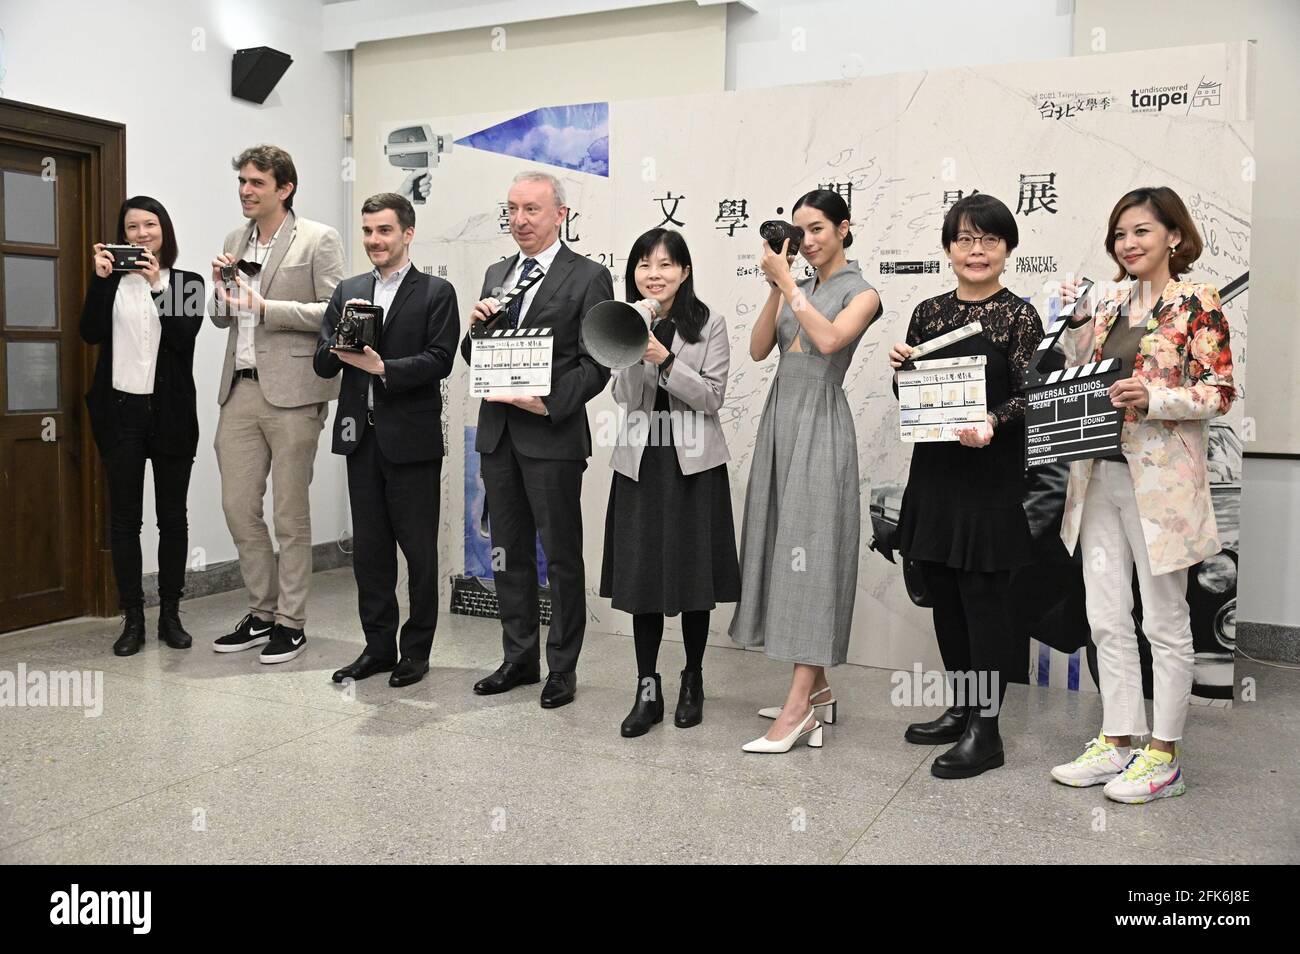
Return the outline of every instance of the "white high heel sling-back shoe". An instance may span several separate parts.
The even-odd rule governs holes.
[[[807,736],[809,747],[820,748],[823,744],[822,724],[817,721],[811,709],[807,717],[799,723],[791,733],[782,739],[770,740],[764,736],[743,745],[742,750],[746,752],[761,753],[788,753],[800,739]]]
[[[815,711],[821,709],[827,710],[819,715],[820,721],[827,725],[835,724],[837,717],[837,703],[831,694],[831,690],[828,686],[810,695],[809,700]],[[771,706],[758,709],[758,715],[764,718],[775,720],[780,714],[783,708],[782,706]],[[817,701],[819,697],[826,697],[821,701]]]

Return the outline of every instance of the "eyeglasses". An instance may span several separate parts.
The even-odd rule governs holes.
[[[978,237],[967,234],[959,234],[956,239],[954,244],[963,251],[970,251],[978,241],[984,250],[989,251],[995,250],[1003,240],[1001,237],[989,234],[984,234]]]

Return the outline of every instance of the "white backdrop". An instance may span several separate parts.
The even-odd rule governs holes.
[[[567,237],[576,250],[611,265],[620,298],[627,251],[639,232],[663,223],[669,211],[691,246],[699,295],[728,319],[733,345],[732,370],[723,418],[732,456],[730,471],[737,521],[742,511],[750,451],[776,358],[755,365],[747,355],[748,331],[767,292],[756,272],[759,222],[788,215],[792,201],[809,189],[828,184],[850,193],[855,243],[850,253],[882,295],[886,313],[866,335],[845,385],[857,427],[863,500],[860,567],[850,662],[888,667],[940,666],[928,613],[908,600],[898,568],[867,548],[872,536],[867,504],[874,489],[904,484],[910,452],[897,440],[897,419],[883,351],[902,337],[914,305],[954,284],[938,239],[943,212],[957,194],[992,193],[1016,212],[1022,243],[1009,260],[1004,284],[1031,300],[1045,318],[1052,312],[1045,284],[1061,273],[1080,271],[1100,280],[1114,275],[1102,246],[1108,212],[1121,193],[1140,185],[1169,185],[1184,196],[1206,239],[1206,250],[1190,277],[1225,285],[1249,267],[1252,131],[1249,47],[1236,43],[1137,53],[865,78],[801,86],[617,102],[609,104],[609,178],[457,144],[432,172],[434,192],[419,214],[414,261],[455,284],[463,315],[477,297],[487,265],[515,248],[498,223],[511,176],[525,168],[545,168],[564,179],[574,213]],[[440,555],[445,578],[463,568],[463,430],[478,414],[460,365],[449,383],[450,454],[444,472]],[[610,476],[608,447],[596,446],[584,484],[584,521],[591,629],[625,633],[630,620],[596,596]],[[516,112],[449,117],[407,117],[458,140],[520,115]],[[1245,395],[1247,294],[1229,304],[1237,379]],[[357,182],[357,195],[397,187],[402,172],[384,168],[379,181]],[[614,404],[607,392],[590,404],[594,436]],[[712,617],[713,640],[724,642],[732,608],[724,605]],[[1069,664],[1056,660],[1049,681],[1065,683]],[[1239,429],[1246,401],[1239,400],[1227,421]],[[576,131],[545,129],[555,142]]]

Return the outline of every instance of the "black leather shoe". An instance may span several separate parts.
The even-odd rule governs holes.
[[[930,722],[910,724],[905,731],[905,740],[911,743],[924,745],[949,744],[957,742],[964,731],[967,719],[967,706],[951,706],[938,718]]]
[[[1004,754],[997,716],[981,716],[980,709],[972,707],[962,736],[952,748],[938,756],[931,765],[931,774],[940,778],[956,779],[973,777],[1004,764]]]
[[[531,665],[506,661],[495,672],[476,683],[473,688],[474,694],[485,695],[504,693],[518,686],[535,684],[540,681],[539,667],[535,664]]]
[[[694,727],[702,722],[704,697],[702,679],[702,672],[685,670],[681,674],[678,702],[674,718],[674,725],[679,728]]]
[[[113,645],[113,651],[116,656],[122,657],[137,654],[144,644],[146,639],[145,617],[142,605],[130,608],[124,609],[124,624],[122,632]]]
[[[393,671],[396,665],[395,661],[387,661],[379,659],[363,651],[354,662],[338,670],[333,674],[332,679],[335,683],[341,683],[347,679],[351,679],[355,681],[367,678],[378,673]]]
[[[164,599],[161,603],[158,624],[158,635],[160,640],[172,649],[189,649],[192,645],[191,635],[184,629],[179,618],[179,600]]]
[[[540,697],[541,707],[549,709],[556,708],[569,704],[575,699],[577,686],[576,673],[571,672],[567,673],[551,672],[548,676]]]
[[[394,669],[388,683],[391,687],[398,688],[418,683],[430,669],[427,660],[416,660],[408,658],[402,658]]]
[[[638,737],[647,733],[652,725],[663,722],[664,710],[660,674],[656,674],[639,678],[632,709],[622,723],[620,730],[622,736],[626,738]],[[542,704],[546,706],[545,697]]]

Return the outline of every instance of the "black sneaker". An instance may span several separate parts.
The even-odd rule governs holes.
[[[248,614],[241,621],[233,632],[214,641],[213,648],[215,652],[236,652],[246,650],[269,642],[274,628],[273,622],[259,619]]]
[[[290,628],[276,624],[269,642],[262,651],[260,655],[260,662],[266,664],[272,664],[290,661],[302,653],[306,644],[306,638],[303,630]]]

